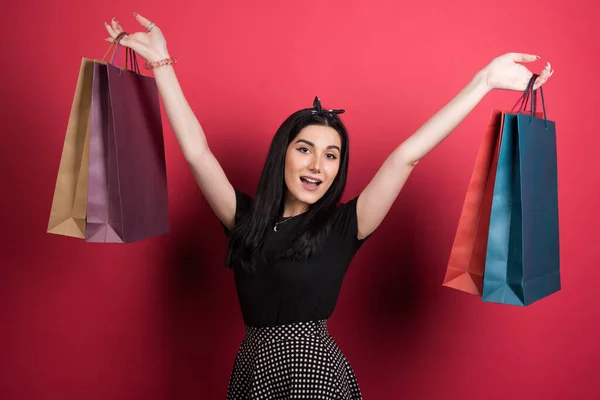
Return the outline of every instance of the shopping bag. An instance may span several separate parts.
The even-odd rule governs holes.
[[[461,212],[443,283],[444,286],[480,296],[482,295],[484,273],[489,226],[499,149],[505,114],[514,113],[515,108],[519,102],[527,101],[527,92],[510,111],[494,109],[491,114],[487,129],[482,139]]]
[[[443,285],[454,289],[481,296],[482,292],[488,229],[499,147],[501,137],[503,117],[507,112],[500,110],[492,110],[487,129],[482,139],[468,187],[444,278]]]
[[[556,135],[555,122],[547,119],[542,87],[540,88],[543,110],[543,119],[535,115],[537,91],[533,91],[532,114],[505,115],[490,218],[482,297],[483,301],[523,306],[529,305],[561,289],[560,266]]]
[[[123,69],[111,63],[95,62],[93,68],[93,81],[90,135],[86,242],[122,243],[137,241],[169,232],[168,198],[165,155],[157,86],[153,78],[140,74],[136,57],[131,49],[126,49],[131,56],[133,70]]]
[[[157,87],[153,78],[140,74],[136,56],[131,49],[127,49],[127,59],[131,58],[133,70],[115,65],[115,56],[119,54],[119,44],[113,50],[113,55],[110,63],[104,61],[109,50],[100,61],[83,57],[62,152],[47,232],[82,238],[89,242],[104,242],[125,243],[169,233],[168,200],[165,155]]]
[[[491,208],[496,172],[500,142],[502,135],[504,116],[509,113],[523,112],[527,104],[530,94],[528,86],[524,93],[510,111],[494,109],[491,114],[487,129],[482,139],[461,212],[444,279],[443,286],[449,287],[469,293],[482,296],[483,281]]]
[[[93,69],[94,65],[93,61],[84,58],[81,63],[77,82],[71,108],[61,155],[48,224],[47,233],[62,235],[79,238],[85,238],[86,232],[86,224],[88,177],[89,132],[90,122],[90,113],[92,97]]]

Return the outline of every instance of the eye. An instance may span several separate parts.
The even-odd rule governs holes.
[[[310,150],[306,147],[300,147],[298,148],[297,149],[297,150],[303,153],[308,153]]]
[[[333,160],[337,159],[337,156],[335,154],[329,153],[326,155],[329,159]]]

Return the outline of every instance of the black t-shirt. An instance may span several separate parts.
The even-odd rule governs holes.
[[[276,231],[269,229],[264,248],[266,262],[259,262],[256,267],[259,273],[254,275],[245,272],[237,267],[233,268],[238,299],[245,325],[255,327],[273,326],[329,318],[335,308],[343,278],[353,257],[367,238],[359,241],[358,237],[356,206],[357,197],[338,206],[332,217],[332,228],[320,253],[304,262],[298,262],[287,259],[276,259],[275,255],[290,247],[304,213],[279,224]],[[235,224],[249,209],[253,200],[250,196],[236,189],[236,209]],[[225,227],[226,236],[230,233]]]

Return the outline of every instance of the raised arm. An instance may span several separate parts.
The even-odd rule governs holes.
[[[166,65],[154,69],[154,77],[170,124],[184,155],[201,190],[215,214],[224,225],[229,229],[233,228],[236,204],[235,191],[217,160],[210,150],[203,130],[187,101],[181,88],[172,65]],[[170,58],[167,48],[165,39],[159,27],[155,26],[148,32],[138,32],[122,37],[119,42],[123,46],[128,47],[150,62]],[[113,19],[110,24],[104,23],[110,36],[106,41],[113,43],[118,36],[123,30],[119,23]],[[150,21],[138,14],[133,15],[144,29],[149,25]]]
[[[446,105],[434,115],[412,135],[403,142],[390,154],[371,181],[360,194],[357,203],[358,234],[359,240],[371,234],[384,219],[416,164],[447,137],[474,108],[491,89],[498,89],[524,91],[532,76],[532,72],[517,62],[531,62],[537,60],[538,56],[514,53],[509,53],[496,58],[482,70]],[[535,81],[534,89],[539,88],[552,74],[549,63]]]

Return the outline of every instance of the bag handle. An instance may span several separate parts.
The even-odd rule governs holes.
[[[534,114],[537,110],[537,90],[534,90],[531,105],[531,114],[529,122],[530,124],[532,123]],[[539,89],[541,96],[543,112],[544,124],[545,128],[548,129],[547,118],[546,108],[545,105],[545,101],[542,87],[539,88]]]
[[[511,112],[514,112],[516,107],[520,103],[517,113],[522,113],[526,109],[529,99],[531,92],[532,87],[534,82],[535,82],[536,74],[533,74],[533,75],[529,82],[528,83],[526,88],[523,94],[514,106],[512,107]]]
[[[119,61],[120,59],[120,53],[118,53],[121,38],[128,34],[125,32],[121,32],[114,40],[109,46],[107,50],[101,60],[102,61],[104,62],[108,62],[114,65],[115,56],[119,56]],[[106,60],[106,57],[111,49],[113,50],[110,61]]]
[[[112,57],[114,58],[115,52],[117,48],[114,43],[111,43],[106,51],[104,55],[101,59],[102,62],[108,62],[106,59],[106,57],[111,49],[112,49],[113,52],[111,56]]]
[[[141,74],[137,59],[137,56],[134,50],[130,48],[127,48],[126,51],[126,64],[125,62],[126,67],[124,68],[128,69],[128,60],[130,57],[133,70],[131,71],[135,72],[141,80],[140,74],[141,76]]]
[[[511,110],[514,112],[516,106],[520,103],[518,113],[522,113],[526,110],[530,95],[531,95],[530,112],[530,116],[529,123],[531,124],[534,116],[537,111],[537,93],[538,89],[533,90],[534,83],[539,75],[534,73],[531,78],[524,93]],[[545,101],[542,86],[539,89],[541,95],[543,111],[544,125],[547,130],[548,127],[546,110],[545,105]]]
[[[119,67],[121,67],[120,56],[120,48],[123,46],[120,44],[120,40],[127,35],[127,32],[121,32],[109,46],[109,47],[104,55],[101,60],[107,62],[105,59],[111,49],[113,50],[111,57],[110,63]],[[125,70],[129,70],[129,60],[131,57],[131,65],[132,67],[131,71],[137,74],[139,80],[141,80],[141,74],[139,66],[136,55],[134,50],[130,48],[126,48]],[[115,57],[117,57],[117,64],[115,64]]]

